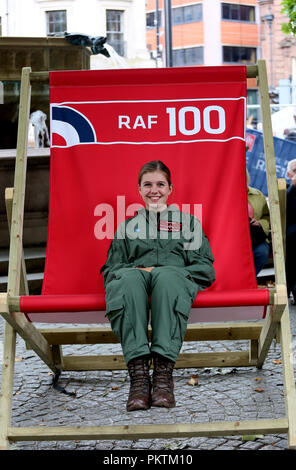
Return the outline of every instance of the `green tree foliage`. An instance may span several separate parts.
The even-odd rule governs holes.
[[[295,35],[296,33],[296,0],[282,0],[281,4],[283,7],[281,11],[281,13],[286,14],[290,22],[286,23],[282,23],[282,31],[286,34],[291,34]]]

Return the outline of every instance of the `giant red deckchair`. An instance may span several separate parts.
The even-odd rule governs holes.
[[[49,72],[51,107],[51,163],[48,241],[42,296],[28,296],[22,243],[28,125],[30,105],[30,82],[48,79],[48,73],[32,73],[30,68],[24,68],[22,74],[17,151],[14,188],[6,189],[6,200],[11,236],[7,294],[1,294],[0,312],[7,323],[6,327],[1,407],[1,448],[6,448],[9,440],[123,439],[264,433],[288,433],[290,448],[296,447],[295,395],[288,307],[285,276],[281,220],[269,106],[268,87],[264,60],[251,67],[199,67],[139,70],[119,70],[64,72]],[[286,418],[248,421],[118,426],[27,428],[11,426],[12,383],[16,332],[20,335],[57,376],[61,371],[122,369],[126,367],[121,356],[63,356],[61,346],[65,344],[97,344],[118,342],[108,324],[103,327],[82,325],[106,323],[104,289],[99,271],[106,258],[107,250],[116,227],[126,216],[132,216],[141,203],[137,191],[137,173],[144,162],[160,158],[171,168],[175,188],[170,202],[201,217],[203,228],[209,239],[215,259],[216,281],[211,287],[198,295],[194,303],[185,341],[224,340],[249,340],[249,351],[181,354],[176,364],[178,368],[193,367],[262,366],[275,335],[281,339],[286,407]],[[247,206],[245,144],[246,77],[258,77],[262,111],[275,278],[275,289],[257,289],[250,237]],[[38,322],[57,323],[81,323],[81,327],[40,329],[35,326]]]

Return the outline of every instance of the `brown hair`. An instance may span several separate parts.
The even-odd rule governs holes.
[[[140,170],[138,176],[138,185],[142,184],[141,183],[142,178],[145,173],[159,171],[163,172],[165,175],[169,186],[171,186],[171,174],[169,169],[162,161],[158,160],[154,160],[147,163],[143,165],[143,166]]]

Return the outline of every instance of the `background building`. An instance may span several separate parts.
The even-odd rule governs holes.
[[[172,22],[173,56],[174,65],[217,65],[233,63],[255,63],[257,59],[257,50],[259,46],[259,13],[257,0],[223,2],[219,0],[172,0]],[[156,35],[156,4],[159,4],[159,52],[164,49],[164,27],[163,0],[148,0],[146,8],[147,46],[155,58],[157,48]]]
[[[128,66],[140,67],[145,66],[151,66],[147,53],[145,37],[145,0],[22,0],[0,0],[0,20],[2,36],[33,37],[42,37],[63,36],[65,31],[72,33],[80,33],[92,36],[107,36],[108,44],[112,46],[120,56],[124,56]],[[101,56],[91,56],[91,68],[109,67],[110,63]]]
[[[196,65],[215,66],[225,64],[255,64],[260,55],[259,38],[259,32],[260,14],[257,0],[233,1],[224,2],[219,0],[172,0],[172,42],[173,66],[187,66]],[[165,47],[163,0],[148,0],[146,7],[146,35],[147,47],[155,61],[157,65],[163,66],[164,60],[163,52]],[[255,80],[248,80],[248,103],[257,104],[257,88]],[[158,3],[158,23],[156,12]]]
[[[281,14],[282,7],[281,0],[259,0],[260,10],[260,41],[262,52],[262,56],[266,60],[270,86],[276,90],[279,94],[279,103],[282,104],[296,103],[296,43],[295,38],[291,35],[284,34],[281,29],[281,24],[288,21],[287,17]]]

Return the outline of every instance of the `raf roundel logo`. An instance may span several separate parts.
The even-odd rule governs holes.
[[[69,147],[81,144],[93,143],[97,141],[95,131],[90,121],[80,112],[70,107],[61,105],[53,105],[51,108],[51,126],[52,146],[61,147]]]

